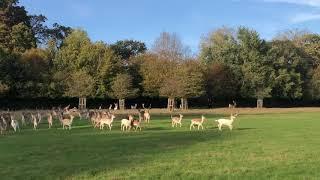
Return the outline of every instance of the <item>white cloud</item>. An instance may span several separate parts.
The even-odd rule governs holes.
[[[304,5],[314,7],[320,7],[320,0],[263,0],[266,2],[272,2],[287,3],[291,4]]]
[[[300,13],[302,14],[298,14],[291,18],[290,21],[293,23],[300,23],[308,21],[319,20],[320,18],[320,14],[316,14],[304,13]]]

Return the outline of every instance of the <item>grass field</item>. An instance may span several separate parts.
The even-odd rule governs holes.
[[[71,131],[61,129],[57,122],[53,129],[48,130],[46,124],[42,124],[39,130],[24,129],[20,132],[15,134],[11,132],[4,136],[0,136],[0,179],[7,179],[185,179],[316,179],[320,177],[320,113],[314,112],[287,113],[239,115],[232,132],[226,129],[220,133],[213,124],[213,120],[222,116],[216,115],[208,115],[204,131],[189,131],[189,126],[192,115],[186,115],[183,121],[183,127],[172,129],[168,116],[152,116],[151,124],[144,127],[142,132],[121,132],[119,120],[115,122],[112,131],[94,129],[85,121],[76,120]],[[117,120],[121,119],[118,115]]]

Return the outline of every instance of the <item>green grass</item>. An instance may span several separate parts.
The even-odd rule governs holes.
[[[150,125],[145,126],[142,132],[121,132],[119,120],[114,123],[112,131],[94,129],[85,121],[76,120],[72,131],[62,130],[58,123],[49,131],[44,123],[38,131],[24,128],[21,132],[15,134],[11,132],[4,136],[0,136],[0,179],[7,179],[185,179],[315,179],[320,177],[320,113],[292,113],[284,114],[240,115],[235,124],[235,129],[231,132],[225,128],[221,133],[213,126],[213,120],[220,116],[207,116],[208,120],[205,124],[206,129],[202,131],[189,131],[189,127],[191,116],[185,116],[182,128],[171,129],[169,118],[163,116],[153,117]]]

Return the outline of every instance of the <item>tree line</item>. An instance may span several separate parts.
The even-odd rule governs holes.
[[[226,27],[221,27],[209,33],[201,40],[199,54],[195,55],[191,54],[189,48],[183,44],[179,36],[175,33],[163,32],[154,41],[153,45],[148,50],[144,42],[133,40],[120,40],[112,44],[108,44],[102,41],[92,42],[85,30],[76,29],[55,23],[50,26],[45,25],[47,18],[43,15],[31,15],[19,4],[18,0],[2,0],[0,5],[0,94],[4,97],[19,97],[23,98],[48,97],[52,98],[65,97],[77,97],[81,99],[92,97],[119,99],[120,108],[124,107],[125,99],[140,97],[168,97],[168,108],[174,108],[177,99],[181,100],[180,106],[184,109],[188,108],[188,98],[206,96],[210,102],[217,98],[227,98],[231,99],[244,98],[255,98],[261,102],[265,98],[314,99],[319,98],[320,76],[319,64],[320,60],[320,35],[311,32],[296,30],[287,31],[280,33],[270,41],[261,38],[258,32],[247,27],[230,28]]]

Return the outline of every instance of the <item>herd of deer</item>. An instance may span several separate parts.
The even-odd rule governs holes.
[[[33,125],[33,129],[36,130],[41,122],[44,115],[47,119],[48,125],[49,130],[52,127],[54,119],[58,119],[62,125],[62,129],[71,129],[73,121],[75,117],[89,119],[91,123],[94,128],[98,128],[102,130],[106,125],[111,131],[115,117],[114,113],[110,110],[103,110],[100,106],[98,110],[91,110],[81,111],[76,108],[69,109],[70,105],[62,109],[52,109],[51,111],[41,112],[24,112],[20,113],[21,126],[25,126],[29,124]],[[142,122],[149,123],[151,118],[150,113],[151,107],[147,108],[143,107],[145,109],[137,109],[138,119],[132,114],[130,114],[125,118],[121,120],[121,131],[129,131],[132,129],[141,131]],[[20,131],[20,127],[17,118],[19,115],[7,111],[7,112],[0,113],[0,129],[1,135],[5,131],[11,126],[14,132]],[[223,126],[227,126],[232,131],[234,121],[238,114],[231,114],[230,119],[222,119],[214,120],[217,124],[219,130],[221,131]],[[190,130],[194,129],[196,125],[198,131],[200,128],[204,130],[203,124],[206,119],[202,114],[201,118],[197,118],[191,119]],[[171,116],[171,125],[174,129],[174,127],[181,127],[182,123],[183,115],[179,114],[178,116]]]

